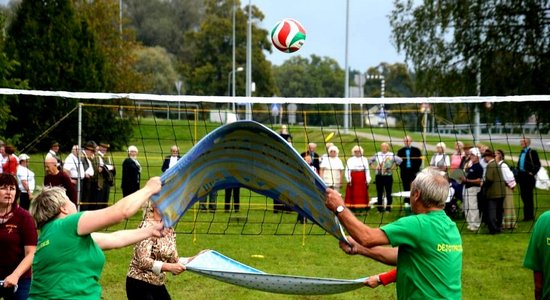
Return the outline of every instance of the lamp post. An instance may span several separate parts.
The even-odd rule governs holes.
[[[380,75],[366,75],[366,79],[369,80],[380,80],[380,97],[383,98],[384,98],[385,94],[385,79],[383,75],[379,74]],[[384,105],[382,102],[380,105],[380,110],[382,110],[384,109]]]
[[[230,96],[234,97],[235,95],[235,72],[240,72],[244,70],[244,68],[243,67],[239,67],[234,70],[231,70],[228,75],[228,86],[227,91],[228,89],[228,96]],[[233,101],[232,105],[232,109],[234,113],[235,111],[235,104]],[[231,84],[232,82],[232,86]]]
[[[182,82],[181,80],[177,80],[176,82],[175,80],[175,86],[179,97],[180,94],[181,95]],[[178,120],[181,120],[181,110],[179,98],[178,100]]]

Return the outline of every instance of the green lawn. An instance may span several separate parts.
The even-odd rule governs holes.
[[[354,279],[385,271],[391,268],[366,258],[347,256],[338,247],[336,239],[326,234],[316,226],[296,224],[296,214],[272,214],[272,200],[247,191],[241,190],[241,212],[237,215],[223,213],[223,190],[218,194],[218,210],[217,214],[199,213],[194,209],[188,212],[176,227],[178,234],[178,246],[181,256],[190,256],[203,249],[214,249],[228,256],[264,271],[272,273],[336,278]],[[463,299],[521,299],[533,297],[532,274],[521,265],[533,223],[519,223],[516,232],[493,236],[468,232],[461,217],[456,222],[463,235],[464,251],[463,276]],[[142,184],[151,176],[160,175],[163,157],[170,154],[170,146],[176,143],[184,154],[199,140],[220,125],[211,123],[154,119],[142,119],[135,128],[133,142],[140,150],[139,159],[144,169],[142,173]],[[395,285],[373,289],[363,288],[353,292],[331,296],[291,297],[287,295],[277,295],[245,289],[186,272],[176,277],[170,275],[168,286],[173,299],[256,299],[260,298],[277,299],[355,299],[360,298],[395,299]],[[132,247],[107,252],[107,262],[101,280],[104,291],[104,299],[125,299],[125,276],[132,251]],[[323,153],[324,138],[331,132],[337,132],[336,128],[319,128],[299,126],[291,126],[290,131],[293,136],[293,145],[299,152],[304,151],[308,140],[319,144],[319,152]],[[342,159],[347,158],[352,147],[358,140],[353,129],[348,135],[336,134],[332,140],[341,150],[340,155]],[[402,216],[402,211],[397,209],[388,216],[374,213],[364,214],[359,217],[370,226],[377,227]],[[111,193],[111,203],[121,198],[120,183],[122,161],[127,156],[123,150],[112,153],[117,171],[116,182]],[[357,132],[389,135],[395,138],[394,147],[400,147],[404,131],[375,128],[361,128]],[[37,175],[37,184],[42,183],[43,171],[41,154],[32,154],[30,167]],[[538,214],[550,208],[550,196],[548,191],[537,191]],[[358,138],[367,156],[374,154],[380,143],[368,139]],[[430,136],[427,142],[433,144],[444,140],[450,148],[455,139],[451,137]],[[110,230],[125,228],[135,228],[139,222],[139,217],[134,218]],[[518,149],[516,145],[498,144],[494,148]],[[407,132],[417,141],[421,140],[419,133]],[[372,198],[377,192],[372,184],[369,189]],[[400,191],[399,181],[395,180],[394,191]],[[521,209],[521,202],[516,194],[516,208]],[[395,203],[399,209],[402,201],[396,198]],[[466,142],[471,136],[458,137]],[[252,256],[258,254],[263,255],[263,259]],[[521,218],[521,210],[517,213]]]

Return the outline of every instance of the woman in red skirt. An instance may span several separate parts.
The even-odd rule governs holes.
[[[352,148],[352,156],[347,161],[345,175],[348,183],[346,188],[345,203],[348,208],[353,211],[368,210],[370,205],[370,200],[368,190],[368,185],[371,179],[369,169],[368,159],[363,156],[363,148],[357,145]]]

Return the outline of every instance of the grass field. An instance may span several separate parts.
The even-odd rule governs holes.
[[[230,257],[264,271],[272,273],[322,277],[354,279],[386,271],[389,267],[365,258],[345,255],[339,248],[335,238],[325,234],[317,226],[296,224],[296,214],[273,214],[271,210],[271,200],[247,191],[241,191],[242,210],[239,214],[223,214],[223,191],[220,191],[218,198],[218,210],[216,214],[198,213],[194,209],[185,215],[176,228],[178,232],[178,248],[181,256],[191,256],[203,249],[214,249]],[[464,251],[463,274],[463,299],[519,299],[530,298],[533,294],[532,273],[521,266],[533,222],[520,222],[515,232],[495,236],[471,233],[464,229],[464,219],[459,217],[456,221],[463,237]],[[133,142],[140,150],[139,159],[143,167],[142,183],[152,176],[160,175],[162,160],[169,153],[171,145],[177,144],[183,154],[205,135],[220,125],[208,123],[194,124],[188,121],[175,121],[144,119],[135,128]],[[382,299],[396,299],[395,285],[375,289],[363,288],[353,292],[329,296],[297,296],[279,295],[249,290],[213,280],[186,271],[178,277],[169,276],[168,288],[173,299],[355,299],[359,298]],[[130,247],[106,252],[107,262],[101,279],[104,299],[125,299],[125,276],[132,252]],[[290,128],[293,138],[293,144],[299,153],[305,150],[306,141],[321,141],[336,128],[307,128],[297,126]],[[348,157],[349,151],[359,138],[353,132],[348,135],[336,134],[332,141],[341,149],[341,158]],[[375,213],[361,215],[362,220],[370,226],[377,227],[402,216],[402,210],[395,210],[388,216],[382,217]],[[380,134],[394,137],[394,147],[401,147],[403,131],[375,128],[355,129],[366,134]],[[550,194],[546,191],[537,191],[537,215],[550,208]],[[30,168],[37,173],[37,183],[42,183],[43,169],[41,158],[37,155],[32,155]],[[360,138],[359,142],[364,147],[366,156],[373,155],[379,146],[379,142]],[[493,147],[519,152],[519,147],[515,138],[510,144],[494,142]],[[111,194],[111,203],[121,198],[119,172]],[[427,142],[433,144],[443,140],[450,148],[456,138],[448,137],[430,136]],[[112,152],[116,168],[120,172],[125,152]],[[140,220],[136,217],[115,228],[135,228]],[[521,213],[521,201],[516,194],[517,214]],[[398,179],[394,182],[394,191],[400,191]],[[370,195],[375,196],[375,187],[371,184]],[[413,138],[418,141],[421,135],[412,133]],[[472,137],[464,136],[463,142]],[[400,199],[396,199],[396,204],[400,205]],[[252,257],[258,254],[264,258]]]

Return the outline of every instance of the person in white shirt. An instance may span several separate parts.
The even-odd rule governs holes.
[[[327,186],[338,191],[342,186],[344,175],[344,166],[341,160],[338,156],[339,151],[337,147],[333,145],[328,148],[328,157],[321,162],[320,167],[320,176],[324,181]]]
[[[446,147],[445,143],[441,142],[440,142],[436,144],[436,153],[432,158],[430,162],[430,165],[440,171],[447,172],[451,165],[450,159],[449,155],[445,153],[446,149]]]
[[[60,155],[59,157],[59,152],[60,146],[58,142],[54,141],[51,144],[50,150],[48,152],[45,157],[45,159],[52,157],[56,159],[58,168],[60,171],[63,170],[63,165],[62,167],[63,162],[61,159]]]
[[[161,170],[164,172],[168,169],[175,165],[177,162],[181,157],[179,152],[179,148],[175,145],[174,144],[171,148],[171,155],[166,157],[164,160]]]
[[[63,167],[65,173],[71,178],[71,182],[76,185],[79,176],[81,180],[84,178],[85,174],[84,168],[78,156],[79,154],[79,145],[73,145],[71,153],[67,156],[64,162]]]
[[[352,211],[367,210],[370,208],[370,199],[368,191],[368,186],[371,180],[368,159],[363,156],[364,152],[363,148],[356,144],[352,149],[352,156],[347,161],[345,171],[345,176],[348,183],[346,188],[345,201],[346,206]]]
[[[26,154],[21,154],[18,159],[20,164],[17,169],[17,173],[16,174],[20,191],[21,191],[20,198],[20,206],[26,210],[28,210],[30,206],[30,202],[33,196],[33,192],[36,185],[34,172],[28,169],[28,165],[30,157]]]
[[[375,154],[374,156],[369,159],[369,163],[375,168],[376,172],[375,180],[377,191],[377,208],[380,213],[384,212],[383,197],[385,191],[386,201],[386,212],[390,212],[392,203],[392,191],[393,179],[392,175],[393,171],[402,161],[402,159],[394,154],[395,153],[389,151],[390,147],[388,143],[382,143],[380,147],[380,151]]]
[[[514,204],[514,199],[513,192],[516,185],[515,177],[513,173],[509,167],[504,161],[505,157],[503,150],[498,149],[495,153],[495,159],[502,173],[504,180],[506,184],[506,192],[503,205],[503,216],[502,229],[514,229],[516,226],[516,218]]]

